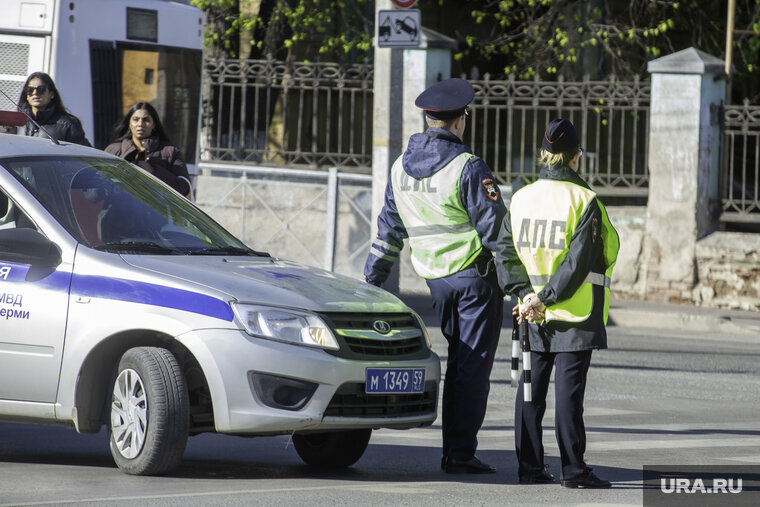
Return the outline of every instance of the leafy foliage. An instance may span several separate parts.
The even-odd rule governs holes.
[[[346,54],[357,53],[361,54],[370,52],[373,27],[374,6],[371,0],[192,0],[193,4],[206,12],[210,19],[206,35],[206,46],[234,57],[282,57],[295,51],[301,59],[322,57],[340,59]],[[240,35],[246,35],[247,45],[236,45],[236,38]]]
[[[514,74],[523,79],[553,79],[559,76],[574,80],[586,75],[599,78],[613,73],[622,79],[631,79],[635,74],[645,78],[647,61],[692,46],[718,57],[725,57],[727,8],[724,0],[421,0],[414,7],[422,9],[423,25],[460,41],[460,49],[455,55],[455,72],[468,72],[476,65],[480,71],[496,74]],[[208,19],[207,45],[231,56],[289,56],[301,59],[355,60],[371,54],[374,29],[374,0],[193,0],[193,4],[206,11]],[[732,46],[738,87],[750,94],[756,93],[760,79],[760,0],[736,0],[736,35]]]

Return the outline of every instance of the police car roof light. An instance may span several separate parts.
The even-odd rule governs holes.
[[[5,126],[11,126],[20,127],[26,125],[27,121],[27,117],[24,113],[16,111],[8,111],[0,110],[0,125]]]
[[[11,124],[7,126],[22,126],[26,125],[27,121],[31,121],[34,125],[47,135],[48,137],[54,144],[59,145],[59,141],[54,137],[36,121],[30,115],[23,111],[21,111],[17,103],[7,95],[4,91],[0,89],[0,93],[8,100],[18,108],[19,110],[18,114],[22,114],[24,118],[24,122],[20,124]],[[0,111],[0,112],[5,113],[15,113],[10,111]],[[1,117],[0,119],[0,125],[4,125]]]

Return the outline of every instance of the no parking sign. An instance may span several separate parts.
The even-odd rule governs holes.
[[[394,5],[401,8],[409,8],[413,6],[417,1],[418,0],[391,0]]]
[[[378,11],[376,24],[376,43],[378,47],[414,48],[420,46],[421,22],[420,10],[416,9],[405,9],[403,10],[382,10]],[[405,3],[414,3],[409,0]]]

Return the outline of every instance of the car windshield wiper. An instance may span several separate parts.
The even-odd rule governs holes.
[[[93,247],[97,250],[119,253],[151,253],[166,254],[181,254],[180,250],[165,247],[153,242],[143,242],[130,241],[126,242],[111,242]]]
[[[226,246],[222,247],[209,247],[197,250],[185,252],[189,255],[226,255],[249,256],[253,256],[270,257],[270,254],[264,252],[260,252],[247,248],[243,248],[231,246]]]

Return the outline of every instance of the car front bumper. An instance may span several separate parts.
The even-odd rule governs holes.
[[[370,428],[411,428],[433,424],[436,417],[440,366],[439,357],[431,351],[427,358],[406,361],[396,360],[350,360],[333,356],[323,350],[255,338],[239,330],[209,329],[190,332],[178,337],[193,353],[203,369],[213,402],[215,428],[218,433],[249,435],[266,435],[290,433],[296,431],[313,431]],[[363,393],[367,368],[385,368],[425,368],[425,393],[368,395]],[[277,408],[262,395],[254,380],[257,376],[302,386],[309,392],[309,386],[314,387],[307,400],[294,409]]]

